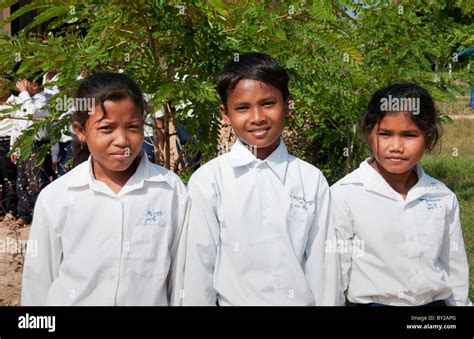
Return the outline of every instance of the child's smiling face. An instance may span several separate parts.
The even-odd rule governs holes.
[[[103,105],[106,111],[105,115],[100,105],[95,106],[87,120],[84,127],[75,125],[76,133],[81,141],[85,141],[92,155],[95,176],[99,180],[106,181],[112,177],[133,174],[134,169],[131,165],[141,150],[144,137],[143,132],[143,119],[141,110],[134,102],[129,99],[125,99],[118,101],[105,101]]]
[[[410,117],[411,113],[405,112],[394,114],[388,114],[378,123],[374,127],[370,135],[370,142],[373,154],[378,164],[386,171],[393,174],[404,174],[412,170],[422,157],[426,147],[425,140],[425,136],[423,132]]]
[[[257,148],[257,157],[260,159],[265,159],[278,147],[283,130],[286,116],[290,113],[288,99],[285,102],[281,93],[277,88],[260,81],[249,79],[242,79],[237,84],[233,90],[228,92],[227,101],[227,109],[224,105],[220,105],[220,110],[225,123],[232,125],[235,135],[244,142]]]

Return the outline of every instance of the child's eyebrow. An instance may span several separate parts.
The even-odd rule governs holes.
[[[278,98],[274,95],[270,95],[270,96],[263,98],[258,101],[258,103],[261,103],[269,101],[276,101],[277,99]],[[234,106],[247,105],[251,105],[251,103],[246,101],[238,101],[233,104]]]
[[[259,102],[272,101],[276,100],[277,99],[276,96],[272,95],[269,96],[260,100],[259,101]]]
[[[250,103],[245,101],[237,101],[239,102],[234,102],[233,106],[237,106],[250,105]]]
[[[417,130],[403,130],[399,132],[403,133],[419,133],[419,131]],[[382,128],[378,128],[377,131],[388,132],[393,132],[393,130],[391,129]]]
[[[98,123],[115,123],[115,121],[107,118],[104,118],[100,120],[99,119]],[[140,117],[134,117],[136,118],[132,118],[127,121],[128,122],[129,122],[141,121],[143,119]]]
[[[113,121],[109,119],[105,118],[98,120],[97,123],[113,123]]]

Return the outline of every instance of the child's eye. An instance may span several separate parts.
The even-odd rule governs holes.
[[[390,134],[388,132],[380,131],[376,133],[378,134],[376,135],[383,136],[389,136]]]
[[[98,128],[99,130],[104,131],[111,131],[112,129],[112,127],[110,126],[102,126]]]
[[[245,106],[237,106],[236,109],[238,111],[244,111],[249,107]]]
[[[265,107],[270,107],[274,105],[276,103],[272,101],[267,101],[269,102],[264,102],[263,105]]]
[[[130,125],[130,127],[128,128],[135,129],[140,129],[140,126],[138,125]]]

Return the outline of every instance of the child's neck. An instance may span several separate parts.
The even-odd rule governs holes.
[[[96,180],[103,182],[112,189],[113,193],[118,193],[123,187],[129,179],[135,172],[138,166],[137,159],[131,164],[127,170],[119,172],[117,171],[112,171],[102,166],[98,162],[93,159],[93,173]]]
[[[409,190],[417,183],[418,177],[416,172],[414,168],[404,173],[392,173],[387,171],[374,160],[370,164],[385,180],[391,187],[404,198],[405,200]]]
[[[258,148],[257,146],[253,146],[248,144],[244,141],[241,138],[240,140],[245,147],[256,156],[256,158],[260,160],[264,160],[270,156],[278,147],[280,144],[280,139],[279,139],[269,146],[264,148]]]
[[[43,90],[43,88],[41,87],[34,89],[30,91],[28,91],[28,92],[30,96],[31,97],[35,96],[37,94],[42,92]]]

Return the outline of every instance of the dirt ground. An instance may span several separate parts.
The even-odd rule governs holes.
[[[22,267],[23,257],[21,253],[23,248],[18,241],[19,240],[27,242],[30,229],[29,225],[25,227],[17,229],[13,229],[9,226],[12,224],[7,220],[2,220],[0,223],[0,306],[19,306],[21,297],[21,287]]]

